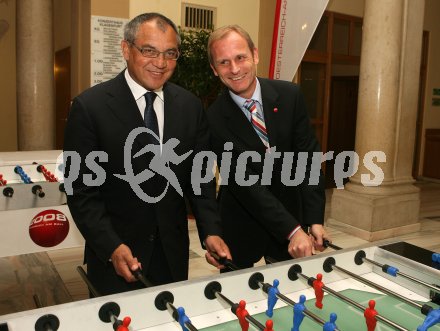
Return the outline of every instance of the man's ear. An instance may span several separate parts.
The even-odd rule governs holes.
[[[255,64],[258,64],[259,62],[258,48],[257,50],[256,46],[253,51],[253,59]]]
[[[212,69],[215,76],[218,76],[218,74],[215,68],[211,63],[210,65],[211,69]]]
[[[126,40],[122,40],[121,43],[122,54],[123,54],[125,60],[128,61],[129,59],[130,51],[130,47],[129,43]]]

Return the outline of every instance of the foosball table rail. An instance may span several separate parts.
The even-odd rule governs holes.
[[[106,302],[115,302],[120,308],[122,316],[130,316],[131,322],[130,327],[134,330],[180,330],[179,325],[167,311],[158,310],[155,306],[155,301],[160,294],[165,291],[171,292],[174,299],[174,306],[184,306],[186,314],[190,317],[194,325],[204,327],[234,318],[228,306],[218,300],[207,300],[203,289],[214,280],[221,284],[222,292],[235,302],[245,298],[250,312],[261,311],[268,296],[262,291],[252,289],[249,284],[250,277],[257,272],[262,274],[265,282],[271,283],[275,279],[279,280],[280,291],[291,298],[298,299],[298,294],[307,290],[308,286],[306,282],[298,280],[294,281],[290,280],[288,273],[293,264],[300,265],[303,273],[309,275],[315,275],[323,272],[323,265],[326,259],[333,257],[339,265],[354,272],[359,275],[378,277],[387,281],[382,275],[382,271],[375,266],[367,263],[357,264],[354,257],[361,249],[367,258],[383,262],[400,261],[401,267],[406,266],[405,271],[415,274],[428,282],[434,282],[440,279],[439,271],[429,267],[423,268],[420,264],[402,258],[375,245],[368,244],[355,248],[323,253],[307,258],[303,258],[250,269],[246,269],[204,278],[102,297],[7,315],[0,317],[0,323],[6,323],[9,331],[24,330],[35,330],[36,321],[42,316],[50,314],[56,316],[60,325],[60,330],[86,330],[103,331],[112,329],[110,325],[102,322],[97,313]],[[401,294],[414,298],[413,291],[417,299],[429,300],[429,291],[420,291],[420,286],[399,280],[395,285]],[[338,272],[325,273],[326,285],[355,282],[347,276]]]

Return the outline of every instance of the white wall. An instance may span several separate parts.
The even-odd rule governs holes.
[[[181,12],[182,2],[205,6],[213,7],[217,8],[217,22],[216,27],[232,24],[238,24],[248,31],[255,43],[258,45],[258,32],[259,4],[260,0],[193,0],[189,1],[175,0],[130,0],[130,19],[141,13],[151,11],[159,12],[174,21],[177,25],[181,25]]]

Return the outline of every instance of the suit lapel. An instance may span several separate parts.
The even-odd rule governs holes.
[[[225,122],[228,128],[237,138],[241,142],[245,145],[245,149],[255,150],[259,151],[264,152],[265,148],[261,140],[256,133],[250,122],[246,117],[241,110],[232,99],[227,90],[223,93],[220,106],[223,112],[225,118]]]
[[[123,70],[115,79],[108,91],[110,97],[107,104],[113,113],[123,124],[129,132],[136,128],[145,126],[143,119],[132,93],[125,79]],[[140,144],[141,148],[149,143],[148,138],[146,134],[139,134],[135,140]]]
[[[263,109],[265,121],[266,129],[268,133],[269,141],[271,147],[276,146],[277,142],[277,131],[278,133],[277,124],[277,116],[278,108],[277,103],[278,93],[270,84],[269,80],[259,78],[261,89],[263,105]]]
[[[167,141],[171,138],[170,134],[177,131],[177,126],[181,123],[176,117],[178,113],[176,110],[179,106],[176,100],[177,91],[170,84],[166,83],[163,89],[164,93],[164,117],[163,138],[163,142]]]
[[[250,122],[243,113],[241,109],[234,102],[227,91],[225,91],[222,97],[222,109],[224,109],[224,115],[227,119],[228,128],[243,142],[252,149],[264,152],[265,148],[261,140],[256,133]],[[277,140],[277,114],[278,108],[277,104],[278,94],[276,90],[271,86],[268,80],[259,78],[261,89],[265,122],[266,127],[268,134],[270,146],[276,146]]]

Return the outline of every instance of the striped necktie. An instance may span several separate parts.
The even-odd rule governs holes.
[[[264,119],[260,114],[257,109],[256,101],[251,99],[245,101],[244,106],[250,113],[251,115],[251,122],[256,132],[262,141],[266,148],[270,147],[265,124]]]

